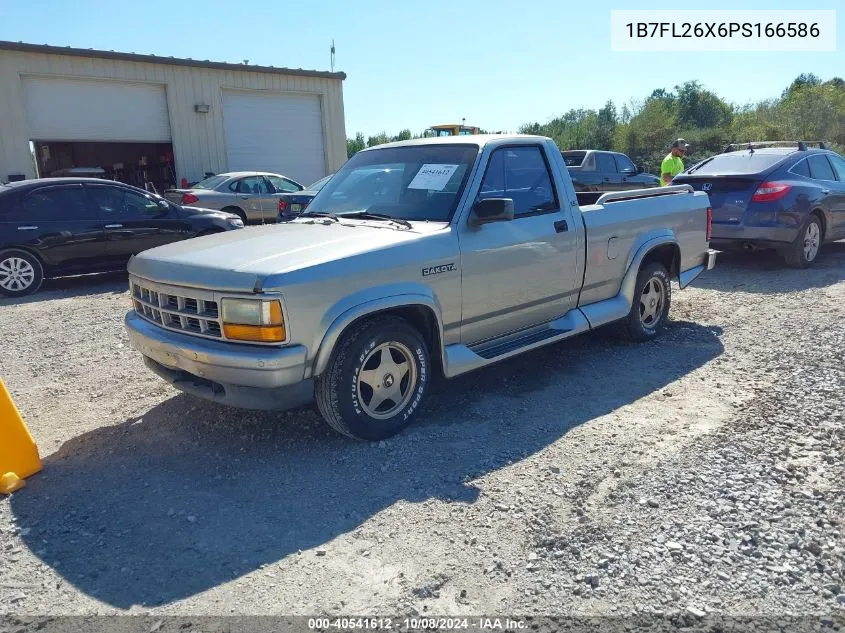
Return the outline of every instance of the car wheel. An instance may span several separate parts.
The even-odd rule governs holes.
[[[671,301],[671,287],[669,275],[664,266],[656,261],[644,266],[640,271],[637,278],[635,296],[629,313],[623,324],[624,332],[629,339],[639,342],[651,340],[657,337],[664,326],[668,317]]]
[[[11,297],[23,296],[36,292],[43,282],[43,268],[39,260],[28,252],[22,250],[13,249],[0,252],[0,294]]]
[[[785,260],[788,265],[795,268],[807,268],[816,260],[823,240],[823,230],[820,219],[815,215],[811,215],[806,224],[800,232],[796,239],[784,253]]]
[[[369,319],[352,326],[342,337],[335,350],[325,372],[315,379],[315,389],[318,408],[329,425],[340,433],[359,440],[376,441],[395,435],[408,426],[414,413],[424,397],[429,379],[429,354],[425,341],[416,329],[403,319],[387,316]]]
[[[230,213],[238,216],[246,226],[247,222],[247,217],[244,211],[237,207],[226,207],[222,209],[222,212]]]

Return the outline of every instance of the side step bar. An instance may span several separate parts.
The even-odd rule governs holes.
[[[449,378],[505,359],[520,353],[554,342],[568,338],[589,330],[591,325],[580,309],[575,308],[562,317],[546,324],[493,339],[470,347],[462,344],[449,345],[445,349],[445,375]]]
[[[541,342],[559,336],[567,331],[557,330],[549,327],[545,327],[541,329],[511,340],[499,342],[496,340],[483,346],[469,348],[484,359],[490,360],[508,353],[508,352],[524,348],[536,342]]]

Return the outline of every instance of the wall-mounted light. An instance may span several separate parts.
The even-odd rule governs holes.
[[[199,103],[194,105],[195,112],[200,113],[207,114],[210,110],[210,105],[203,103]]]

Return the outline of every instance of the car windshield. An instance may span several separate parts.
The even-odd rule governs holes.
[[[717,155],[693,166],[685,173],[699,175],[723,175],[756,174],[767,170],[785,158],[785,154],[781,153],[770,153],[744,151],[740,152]]]
[[[331,175],[326,176],[305,188],[310,191],[320,191],[330,179]]]
[[[214,189],[224,182],[228,177],[217,175],[206,178],[195,184],[192,188],[197,189]]]
[[[332,214],[339,216],[355,213],[373,213],[405,220],[449,221],[455,209],[478,151],[477,145],[462,144],[458,145],[421,145],[369,150],[357,153],[333,176],[314,199],[305,215]]]

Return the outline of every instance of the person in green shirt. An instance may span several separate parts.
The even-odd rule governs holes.
[[[671,151],[663,160],[661,166],[661,185],[666,186],[670,185],[673,178],[684,170],[684,164],[682,158],[685,155],[688,145],[684,139],[680,138],[672,142]]]

